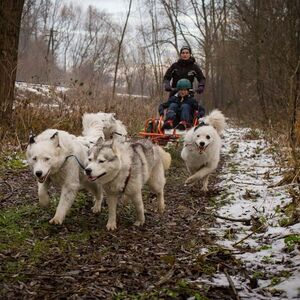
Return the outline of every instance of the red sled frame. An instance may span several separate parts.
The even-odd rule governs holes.
[[[180,138],[182,137],[182,131],[180,131],[176,130],[176,126],[174,129],[168,130],[167,134],[163,128],[162,129],[163,123],[163,117],[162,115],[159,119],[155,118],[150,118],[146,120],[144,127],[144,131],[139,132],[139,136],[146,138],[148,138],[152,140],[152,142],[163,146],[170,142],[174,143],[178,143]],[[194,119],[193,126],[197,126],[198,124],[198,120],[196,116]],[[190,129],[189,127],[186,131]],[[197,113],[194,114],[197,115]]]

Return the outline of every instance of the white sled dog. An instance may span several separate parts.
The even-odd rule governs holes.
[[[43,206],[48,206],[50,199],[48,193],[48,187],[50,182],[61,188],[61,193],[60,200],[55,215],[50,221],[50,223],[57,224],[62,224],[63,221],[74,200],[79,189],[84,188],[92,192],[94,196],[94,205],[91,210],[95,213],[101,212],[102,194],[101,184],[89,181],[84,174],[84,166],[83,164],[87,162],[88,148],[95,143],[99,138],[108,139],[115,135],[120,141],[124,141],[127,134],[127,130],[120,120],[116,120],[113,113],[107,113],[99,112],[97,113],[85,113],[82,119],[83,131],[81,137],[76,137],[62,130],[50,129],[46,130],[36,137],[31,137],[27,149],[27,160],[32,169],[34,174],[38,181],[38,189],[39,203]]]
[[[137,212],[137,219],[134,224],[137,226],[143,225],[145,220],[144,213],[144,207],[142,199],[142,188],[145,183],[148,183],[151,190],[157,195],[159,212],[163,212],[165,208],[164,198],[165,172],[170,166],[171,162],[171,156],[160,147],[147,140],[140,140],[132,143],[126,142],[121,143],[116,139],[109,141],[104,141],[100,138],[95,146],[91,148],[88,160],[90,160],[85,170],[87,177],[92,182],[97,181],[101,183],[106,193],[107,193],[109,214],[108,221],[106,226],[108,230],[114,230],[117,228],[116,221],[116,212],[118,199],[122,194],[134,202]]]
[[[204,120],[204,121],[195,127],[190,129],[185,135],[183,148],[181,154],[181,156],[185,163],[188,170],[191,175],[185,182],[185,184],[192,184],[201,179],[203,180],[203,184],[202,191],[208,191],[208,182],[209,176],[217,167],[220,159],[221,141],[220,134],[225,128],[226,124],[224,115],[217,109],[211,112]]]
[[[110,139],[114,137],[120,141],[125,141],[127,136],[127,132],[126,128],[123,123],[119,120],[115,118],[115,113],[109,113],[99,112],[97,113],[85,113],[82,118],[82,125],[83,127],[82,136],[77,137],[79,141],[88,147],[92,146],[96,143],[99,138],[106,140]]]

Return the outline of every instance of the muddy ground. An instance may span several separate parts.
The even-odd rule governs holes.
[[[215,219],[203,214],[207,207],[214,206],[214,198],[222,192],[215,187],[218,172],[211,178],[209,192],[204,194],[199,187],[183,187],[187,173],[179,157],[175,157],[173,164],[167,175],[167,183],[165,188],[166,210],[162,217],[156,210],[157,204],[153,196],[145,189],[144,198],[146,213],[146,221],[144,226],[140,228],[134,227],[134,209],[131,204],[121,202],[118,208],[118,230],[109,233],[105,227],[107,219],[107,205],[99,215],[94,215],[90,210],[92,205],[90,196],[80,192],[78,200],[62,226],[50,225],[48,222],[54,214],[58,194],[52,189],[54,199],[50,208],[44,209],[38,206],[36,183],[27,167],[16,169],[2,168],[0,190],[1,197],[0,232],[1,243],[0,248],[0,299],[237,299],[232,288],[216,288],[199,283],[199,278],[209,278],[217,271],[224,271],[229,275],[240,271],[240,267],[230,254],[215,245],[214,236],[208,234],[206,229],[212,225]],[[202,254],[202,248],[210,249],[208,253]]]

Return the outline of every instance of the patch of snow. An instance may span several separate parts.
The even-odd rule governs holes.
[[[277,285],[277,288],[286,291],[288,299],[299,299],[300,289],[300,285],[299,281],[300,275],[300,271],[298,270],[296,274],[290,277],[289,280],[287,280]]]
[[[132,94],[122,93],[118,93],[115,95],[122,97],[126,97],[139,98],[150,99],[150,96],[144,95]]]
[[[247,139],[246,135],[250,129],[246,128],[227,128],[224,136],[222,152],[227,157],[221,172],[221,181],[218,185],[222,192],[215,202],[222,206],[217,211],[217,215],[238,219],[244,218],[249,219],[253,216],[259,217],[266,226],[265,232],[253,232],[250,226],[244,225],[240,222],[231,222],[217,217],[215,227],[209,230],[218,237],[218,244],[227,249],[238,250],[235,244],[240,241],[239,246],[243,245],[243,250],[234,256],[243,262],[247,270],[253,277],[256,273],[258,280],[258,285],[257,289],[251,289],[245,283],[245,278],[232,278],[239,295],[243,299],[300,299],[300,252],[297,247],[288,250],[284,238],[292,234],[300,234],[300,223],[286,227],[280,226],[279,221],[285,216],[280,209],[293,201],[287,189],[292,186],[274,186],[283,178],[279,175],[283,172],[276,164],[269,150],[270,146],[263,138]],[[220,286],[227,280],[224,274],[218,272],[211,284]],[[225,234],[230,229],[233,233],[230,240]]]
[[[56,86],[41,84],[37,84],[17,81],[16,83],[15,81],[15,87],[19,90],[24,91],[28,91],[36,94],[43,95],[48,95],[48,97],[51,93],[56,92],[66,93],[69,89],[69,88],[61,86]]]
[[[38,96],[42,99],[43,99],[48,103],[50,99],[51,104],[46,104],[51,106],[52,107],[58,107],[60,106],[58,105],[63,103],[63,96],[69,89],[69,88],[61,86],[55,86],[40,84],[29,83],[23,82],[15,82],[15,86],[17,97],[18,99],[22,101],[24,99],[28,98],[28,94],[26,93],[30,93],[30,95],[34,95]],[[40,105],[44,104],[39,102],[38,104],[34,104],[30,103],[34,106],[42,106]],[[52,102],[57,102],[60,104],[54,103]]]

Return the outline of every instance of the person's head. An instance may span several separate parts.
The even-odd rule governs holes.
[[[192,52],[190,47],[188,46],[183,46],[182,48],[181,46],[180,53],[180,58],[183,60],[189,60],[191,56]]]
[[[189,89],[193,88],[192,87],[191,82],[187,79],[181,79],[177,82],[176,87],[178,89],[179,93],[180,96],[183,97],[189,94]]]

